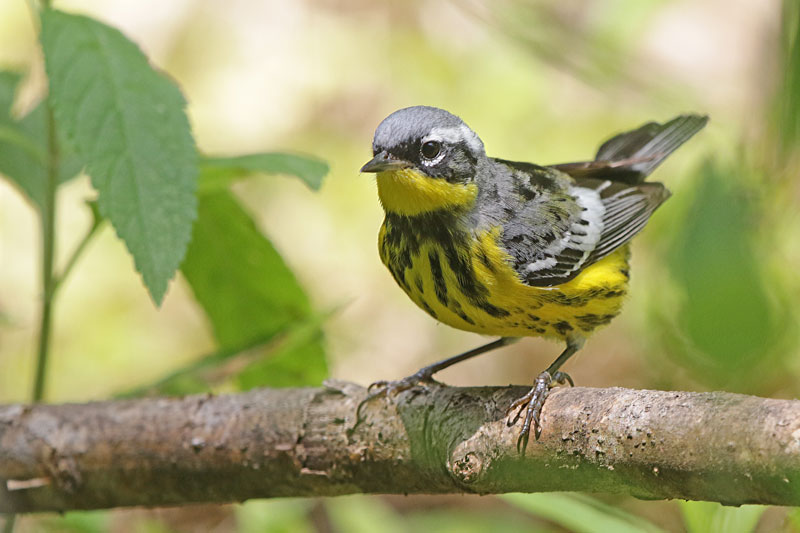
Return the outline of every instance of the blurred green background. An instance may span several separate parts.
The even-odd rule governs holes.
[[[481,337],[434,323],[398,289],[379,261],[375,244],[382,215],[372,177],[357,172],[369,157],[372,132],[381,119],[399,107],[420,104],[440,106],[462,117],[483,139],[490,156],[546,163],[591,159],[599,143],[615,132],[690,111],[710,114],[711,124],[654,173],[674,192],[634,244],[632,292],[622,316],[592,338],[567,369],[579,385],[696,390],[718,389],[792,399],[800,392],[800,80],[799,6],[795,0],[423,1],[307,0],[255,1],[173,0],[161,3],[126,0],[56,1],[57,8],[88,14],[120,29],[181,86],[199,148],[212,155],[277,150],[313,154],[332,168],[318,193],[296,180],[258,177],[234,184],[233,192],[297,277],[309,296],[313,330],[321,321],[329,376],[364,384],[407,375],[423,365],[485,342]],[[748,531],[794,531],[800,515],[783,509],[725,509],[715,505],[639,501],[627,498],[536,495],[528,497],[351,497],[320,501],[282,501],[150,511],[136,510],[21,518],[17,531],[375,531],[485,531],[503,529],[543,531],[620,531],[620,520],[633,530]],[[58,296],[46,400],[56,402],[102,399],[149,386],[218,350],[209,323],[180,274],[158,310],[142,287],[126,249],[107,225],[93,241]],[[34,208],[6,181],[0,180],[0,403],[21,402],[30,398],[40,295],[38,221]],[[21,115],[39,100],[46,82],[32,18],[25,0],[0,0],[0,67],[27,73],[13,111]],[[557,345],[533,338],[441,373],[444,382],[461,385],[527,384],[561,349]],[[83,176],[59,190],[57,260],[62,264],[93,221],[84,201],[95,195]],[[257,371],[233,381],[195,373],[200,385],[165,387],[177,391],[205,386],[225,392],[263,384]],[[309,347],[302,332],[283,369],[301,364]],[[319,382],[325,369],[316,368],[302,379]],[[276,366],[269,350],[261,364]]]

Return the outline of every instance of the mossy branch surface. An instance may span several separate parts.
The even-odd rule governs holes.
[[[296,496],[328,496],[357,493],[483,493],[570,491],[621,493],[647,499],[677,498],[739,504],[751,503],[800,505],[800,401],[767,399],[727,393],[696,393],[621,389],[555,388],[542,411],[544,429],[538,441],[531,440],[523,457],[516,450],[518,428],[506,426],[506,407],[526,388],[463,388],[439,386],[412,389],[390,399],[380,398],[364,404],[362,422],[355,424],[356,409],[367,393],[360,385],[332,381],[322,388],[260,389],[238,395],[155,398],[63,405],[0,405],[0,512],[26,512],[135,506],[162,506],[198,502],[230,502],[256,498]]]

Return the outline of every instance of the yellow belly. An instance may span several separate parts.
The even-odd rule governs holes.
[[[561,339],[586,336],[595,329],[607,323],[620,312],[627,289],[629,249],[626,245],[585,269],[569,282],[551,287],[532,287],[524,284],[513,269],[508,255],[497,243],[497,232],[484,232],[458,251],[459,261],[448,260],[444,251],[431,242],[426,242],[402,265],[393,264],[394,259],[383,245],[385,231],[383,227],[379,239],[382,259],[394,274],[399,284],[417,305],[438,320],[453,327],[482,334],[513,337],[528,336],[541,336]],[[465,291],[465,264],[478,288],[470,287]],[[486,296],[476,301],[475,293]]]

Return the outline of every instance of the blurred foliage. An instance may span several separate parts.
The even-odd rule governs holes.
[[[544,532],[568,531],[576,533],[657,533],[665,531],[653,523],[589,496],[562,493],[508,494],[499,498],[509,506],[496,505],[470,506],[449,505],[436,510],[397,509],[381,498],[356,495],[316,501],[308,499],[287,499],[252,501],[237,506],[233,512],[238,533],[286,533],[324,531],[339,533],[371,533],[378,530],[387,533],[408,533],[418,531],[434,531],[438,533],[478,533],[490,531],[513,531]],[[679,505],[684,519],[683,528],[687,533],[748,533],[754,531],[767,506],[726,507],[716,503],[680,501]],[[49,531],[68,533],[93,533],[112,530],[111,513],[102,511],[71,512],[62,517],[43,519]],[[174,531],[167,526],[144,516],[131,521],[125,531],[142,532]]]
[[[800,152],[800,88],[799,3],[787,0],[783,8],[780,60],[774,101],[767,105],[779,111],[763,125],[771,132],[780,156],[777,161],[771,159],[774,148],[755,151],[763,145],[756,143],[732,157],[711,157],[692,174],[690,185],[680,192],[686,212],[670,229],[669,246],[663,251],[670,280],[653,289],[656,296],[651,299],[652,327],[659,333],[648,354],[656,368],[664,368],[663,360],[670,359],[691,373],[692,381],[704,387],[718,387],[741,392],[770,395],[776,388],[784,387],[796,395],[800,393],[795,374],[787,373],[797,368],[796,356],[798,348],[797,305],[792,296],[799,289],[794,276],[787,276],[785,244],[780,241],[798,203],[792,192],[797,185],[797,163]],[[662,387],[675,387],[675,383],[665,371],[658,380]]]
[[[326,360],[321,327],[323,319],[329,315],[323,315],[301,324],[287,334],[286,339],[265,356],[259,357],[245,367],[237,376],[238,390],[246,390],[261,386],[286,387],[308,384],[319,385],[328,375],[328,368]]]
[[[776,290],[764,272],[764,259],[768,249],[758,230],[759,205],[748,192],[748,180],[741,176],[747,169],[740,165],[726,165],[709,161],[696,173],[689,209],[679,227],[674,229],[671,246],[667,253],[668,263],[674,282],[669,288],[680,301],[676,309],[670,309],[671,315],[677,317],[674,322],[666,321],[661,325],[669,341],[662,349],[692,370],[700,382],[713,386],[725,385],[729,388],[752,392],[762,382],[752,374],[759,369],[769,369],[776,360],[775,347],[781,345],[785,327],[768,289]]]
[[[800,509],[796,508],[788,512],[787,519],[786,529],[792,531],[800,531]]]
[[[308,499],[284,499],[275,501],[250,501],[238,506],[235,512],[238,533],[311,533],[317,530],[310,521],[308,515],[314,503]]]
[[[687,533],[748,533],[753,532],[767,507],[755,505],[746,505],[739,507],[727,507],[717,503],[680,501],[680,506],[685,521]]]
[[[541,61],[593,85],[602,85],[613,89],[622,86],[647,90],[651,96],[668,89],[659,79],[631,67],[630,52],[642,37],[641,30],[664,0],[644,0],[636,2],[605,2],[600,9],[586,9],[584,5],[552,2],[502,0],[494,3],[488,10],[486,5],[464,3],[473,13],[498,29],[515,44]]]
[[[409,530],[402,517],[384,502],[371,500],[356,496],[357,497],[346,497],[328,502],[325,507],[329,519],[333,529],[338,532],[369,533],[378,529],[383,533],[403,533]]]
[[[434,509],[418,512],[402,517],[409,531],[434,531],[438,533],[480,533],[496,531],[524,531],[529,533],[550,532],[558,531],[560,529],[543,524],[541,520],[533,516],[525,517],[515,513],[509,512],[505,509],[492,511],[466,508],[444,510]]]
[[[388,502],[380,499],[356,495],[327,500],[324,505],[325,517],[332,530],[341,533],[371,533],[377,530],[388,533],[403,533],[421,531],[434,531],[438,533],[477,533],[489,531],[511,531],[544,532],[554,531],[554,528],[538,518],[512,508],[501,505],[492,505],[487,501],[487,506],[477,509],[470,505],[443,506],[439,509],[419,510],[412,509],[403,511],[395,508]]]
[[[127,398],[145,395],[180,395],[217,390],[221,387],[234,390],[247,390],[261,386],[285,387],[320,384],[328,375],[327,363],[323,346],[322,323],[330,314],[311,315],[306,321],[300,321],[280,331],[257,337],[248,343],[220,349],[174,371],[154,382],[119,393],[117,397]]]
[[[778,133],[777,138],[783,157],[800,150],[800,3],[795,0],[784,0],[781,21],[782,26],[781,30],[780,69],[782,80],[778,87],[778,94],[776,100],[777,115],[776,120]]]
[[[111,514],[107,512],[97,511],[93,511],[89,512],[85,511],[72,511],[58,517],[46,517],[41,520],[40,526],[47,531],[54,533],[102,533],[110,531],[111,527]]]
[[[47,135],[45,117],[46,112],[43,103],[37,106],[20,119],[15,119],[12,115],[12,108],[22,76],[16,72],[0,71],[0,172],[20,188],[31,202],[40,210],[42,205],[47,172]],[[62,183],[76,176],[83,165],[62,134],[59,139],[61,147],[61,162],[58,180]]]
[[[209,318],[220,350],[127,395],[148,391],[186,394],[229,382],[239,389],[268,385],[279,386],[319,384],[327,374],[320,316],[313,313],[307,295],[274,247],[228,189],[232,182],[258,172],[297,175],[312,189],[318,189],[329,167],[318,159],[279,153],[259,153],[230,157],[198,157],[184,111],[185,102],[175,83],[153,70],[140,50],[117,30],[90,18],[47,9],[42,14],[42,41],[50,85],[50,97],[18,122],[11,113],[21,76],[0,70],[0,168],[42,210],[48,165],[61,163],[61,183],[85,166],[99,194],[98,200],[87,202],[94,222],[56,282],[69,274],[76,260],[107,216],[130,251],[154,301],[159,305],[178,263],[196,299]],[[48,153],[46,108],[48,104],[55,110],[56,131],[67,134],[58,153]],[[195,194],[199,174],[200,198]]]
[[[475,125],[494,155],[546,162],[587,157],[605,136],[651,118],[659,120],[685,110],[711,113],[711,125],[656,175],[676,193],[634,245],[634,282],[643,281],[622,317],[586,349],[599,345],[605,362],[577,361],[609,386],[623,376],[631,387],[721,388],[785,396],[800,395],[797,326],[800,290],[792,258],[797,258],[798,164],[800,149],[800,2],[785,0],[768,32],[751,41],[733,25],[736,42],[758,43],[757,65],[735,80],[717,77],[719,65],[751,51],[732,47],[692,72],[651,58],[655,32],[674,54],[700,55],[708,41],[721,36],[710,26],[714,15],[735,9],[727,4],[670,0],[590,2],[464,1],[446,3],[312,3],[268,4],[290,31],[302,28],[302,47],[274,27],[275,42],[261,49],[251,44],[252,35],[204,4],[190,5],[191,14],[168,45],[187,51],[154,60],[183,82],[208,77],[188,90],[196,110],[207,97],[206,108],[191,119],[206,129],[206,143],[261,146],[285,141],[288,148],[320,154],[343,170],[310,202],[278,180],[249,181],[228,192],[235,181],[261,173],[294,175],[315,191],[329,168],[318,159],[277,153],[213,158],[192,153],[198,172],[199,215],[182,271],[214,334],[215,347],[207,354],[132,392],[172,393],[318,383],[327,372],[320,329],[328,314],[313,310],[307,290],[316,291],[314,301],[357,295],[389,311],[391,328],[380,328],[375,307],[350,314],[349,330],[337,332],[341,353],[366,352],[341,373],[347,377],[366,360],[375,361],[383,378],[397,370],[393,357],[409,359],[403,336],[426,337],[418,323],[402,328],[405,299],[356,272],[357,291],[340,290],[356,259],[338,260],[366,248],[376,265],[373,228],[363,232],[352,227],[373,224],[374,191],[353,176],[368,151],[369,136],[378,120],[399,106],[423,103],[446,107]],[[543,494],[484,499],[504,506],[451,505],[398,510],[379,498],[257,501],[231,508],[238,531],[375,531],[376,524],[389,530],[484,531],[602,531],[601,527],[644,532],[682,523],[687,531],[753,531],[764,507],[725,508],[716,504],[624,501],[626,507],[651,518],[654,525],[586,496]],[[0,171],[36,205],[40,204],[46,146],[42,104],[20,118],[10,112],[20,75],[0,74]],[[227,123],[249,125],[236,133],[208,121],[209,104],[223,116],[230,102],[212,100],[219,94],[207,86],[243,86],[251,82],[235,78],[238,53],[234,44],[260,53],[257,71],[269,69],[263,86],[254,84],[244,112],[264,122],[262,130],[236,116]],[[19,531],[168,531],[158,518],[138,518],[114,526],[113,513],[97,512],[23,520]],[[757,99],[724,99],[726,87],[750,86],[757,77],[763,85]],[[83,166],[63,139],[64,181]],[[103,307],[74,336],[106,327]],[[681,26],[701,23],[702,34],[673,35],[676,12]],[[0,301],[10,324],[22,322],[12,300]],[[325,64],[303,71],[310,48]],[[626,349],[647,362],[617,364]],[[800,530],[800,514],[790,511],[786,529]],[[104,363],[97,354],[72,373]],[[274,115],[285,122],[273,136],[274,124],[261,118]],[[331,264],[340,268],[341,283],[331,284]],[[690,166],[701,149],[708,158],[703,166]],[[143,369],[161,356],[141,353]],[[262,204],[281,224],[260,217]],[[783,512],[770,508],[760,522],[764,523]],[[299,93],[287,106],[280,90]],[[276,68],[271,62],[277,55],[287,59]],[[638,320],[642,341],[630,329]],[[755,133],[768,141],[750,143]]]
[[[577,494],[551,493],[540,493],[536,494],[512,494],[503,496],[504,500],[519,508],[560,525],[567,530],[577,533],[656,533],[663,531],[656,526],[636,516],[624,512],[590,497]]]

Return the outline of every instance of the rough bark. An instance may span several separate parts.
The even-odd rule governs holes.
[[[88,509],[138,505],[153,506],[198,502],[227,502],[266,497],[339,495],[353,493],[474,493],[533,492],[565,490],[622,493],[648,499],[677,498],[725,502],[800,505],[800,401],[774,400],[727,393],[694,393],[619,389],[559,388],[552,391],[543,411],[544,429],[538,441],[531,440],[523,457],[516,450],[518,427],[506,427],[506,408],[525,388],[464,388],[438,387],[409,390],[392,399],[379,398],[364,405],[363,420],[353,432],[357,404],[366,396],[363,387],[337,382],[318,389],[265,389],[229,396],[202,395],[178,399],[157,398],[64,405],[0,406],[0,512]]]

